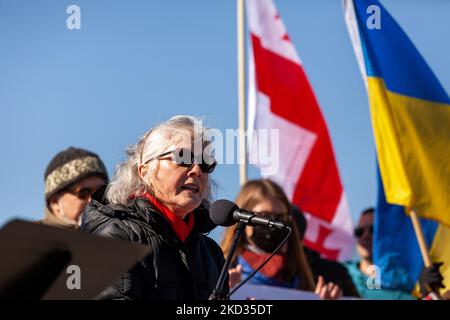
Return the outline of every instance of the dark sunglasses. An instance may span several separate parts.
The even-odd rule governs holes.
[[[165,152],[152,158],[148,160],[143,164],[146,164],[151,161],[171,154],[173,162],[181,167],[190,167],[194,164],[198,164],[200,168],[203,173],[212,173],[214,170],[217,164],[215,160],[212,156],[207,156],[203,155],[195,156],[191,149],[187,148],[179,148],[174,150]]]
[[[87,187],[82,188],[78,187],[74,187],[76,188],[69,189],[68,192],[77,196],[79,199],[86,200],[93,195],[92,194],[96,192],[98,190]]]
[[[363,235],[365,230],[368,230],[371,236],[373,233],[373,226],[367,226],[365,227],[358,227],[354,229],[354,235],[359,238],[360,237]]]
[[[262,211],[260,212],[256,212],[257,214],[267,218],[284,222],[289,222],[289,213],[287,212],[268,212]]]

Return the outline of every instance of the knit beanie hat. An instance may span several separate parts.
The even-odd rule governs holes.
[[[92,176],[98,176],[104,179],[106,184],[108,181],[108,177],[106,169],[103,163],[97,154],[91,152],[80,148],[69,147],[68,149],[62,151],[55,155],[48,165],[46,169],[44,177],[45,183],[45,200],[48,206],[49,201],[52,196],[73,184],[85,178]]]

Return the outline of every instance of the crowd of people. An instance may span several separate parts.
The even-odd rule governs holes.
[[[135,265],[96,297],[100,299],[205,300],[211,297],[231,247],[236,226],[227,227],[220,245],[206,235],[217,226],[209,219],[209,207],[212,199],[211,176],[217,164],[213,156],[207,152],[210,142],[205,133],[206,129],[198,119],[188,116],[176,116],[146,132],[136,143],[127,149],[127,159],[119,165],[110,182],[104,163],[97,154],[83,149],[71,147],[58,153],[49,163],[45,172],[45,213],[39,223],[152,246],[151,253]],[[373,273],[372,239],[374,208],[363,211],[354,233],[360,260],[340,263],[322,258],[319,253],[305,246],[303,242],[308,223],[300,208],[290,202],[280,186],[268,179],[247,181],[242,187],[235,201],[240,208],[286,223],[292,228],[292,234],[279,251],[248,281],[253,284],[289,288],[312,292],[322,299],[338,299],[344,296],[366,299],[415,299],[410,293],[379,288],[374,290],[367,287],[367,280]],[[224,291],[228,292],[262,264],[272,253],[285,236],[284,230],[248,225],[239,241],[226,281]],[[424,269],[421,276],[422,297],[440,286],[442,280],[438,267]],[[194,144],[200,144],[200,150],[195,149]]]

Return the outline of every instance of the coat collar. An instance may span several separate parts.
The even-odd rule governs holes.
[[[46,206],[44,209],[44,217],[40,222],[40,223],[51,226],[62,228],[64,229],[77,230],[80,228],[77,224],[71,224],[64,221],[55,216]]]
[[[167,220],[152,203],[145,199],[138,198],[136,199],[130,200],[127,206],[108,204],[103,204],[95,200],[92,201],[86,208],[82,218],[84,227],[88,230],[95,227],[97,224],[106,222],[108,218],[130,219],[140,221],[159,228],[165,226],[170,229],[169,223]],[[203,234],[211,232],[216,226],[209,217],[209,211],[207,205],[204,203],[192,212],[195,216],[194,221],[194,225],[189,237],[198,234],[203,233]]]
[[[192,212],[189,213],[184,220],[177,216],[173,212],[154,197],[150,193],[145,193],[135,198],[141,198],[147,200],[157,209],[160,214],[162,214],[169,224],[179,240],[185,242],[192,230],[194,225],[194,213]]]

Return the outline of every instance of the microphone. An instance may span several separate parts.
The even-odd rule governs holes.
[[[210,208],[210,217],[213,222],[218,225],[227,227],[232,225],[240,221],[244,221],[247,225],[254,226],[259,225],[274,228],[282,229],[287,227],[287,225],[283,223],[273,219],[263,217],[256,214],[255,213],[240,209],[236,204],[228,200],[223,199],[213,202]]]
[[[209,300],[226,299],[228,298],[252,277],[275,255],[286,242],[291,234],[292,230],[291,227],[283,223],[273,219],[265,218],[254,213],[240,209],[236,204],[230,201],[222,199],[213,202],[210,208],[210,218],[215,224],[227,227],[239,222],[234,235],[232,244],[227,256],[215,288]],[[285,237],[271,255],[243,281],[233,289],[230,293],[226,294],[224,291],[224,286],[229,267],[236,251],[239,240],[241,237],[246,224],[254,226],[259,225],[273,228],[286,229],[287,233]]]

